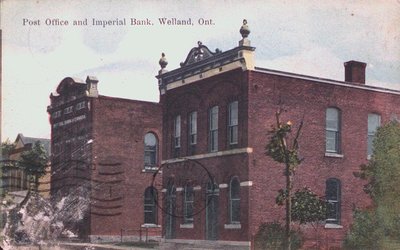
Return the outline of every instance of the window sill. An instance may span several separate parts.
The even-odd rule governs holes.
[[[194,224],[192,223],[189,223],[185,224],[180,224],[180,228],[191,229],[195,228],[194,227]]]
[[[161,225],[146,223],[144,224],[142,224],[141,227],[144,228],[160,228],[161,226]]]
[[[241,229],[241,225],[240,223],[237,223],[233,224],[224,224],[224,229]]]
[[[328,223],[326,224],[325,224],[324,228],[327,229],[341,229],[344,227],[341,225],[336,224]]]
[[[142,169],[142,173],[153,173],[158,171],[160,169],[157,167],[146,167]]]
[[[335,153],[325,152],[325,157],[341,158],[344,158],[344,155],[342,154]]]

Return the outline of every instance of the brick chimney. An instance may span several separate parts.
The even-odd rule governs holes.
[[[366,63],[355,61],[352,60],[344,63],[345,71],[345,81],[348,82],[363,84],[365,84],[365,75]]]

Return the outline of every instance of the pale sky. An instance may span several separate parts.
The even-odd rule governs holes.
[[[77,77],[85,80],[88,74],[99,78],[99,90],[101,95],[151,101],[158,101],[158,88],[155,76],[159,69],[158,61],[162,52],[166,54],[169,63],[166,69],[171,70],[179,67],[179,63],[184,61],[191,48],[201,41],[213,51],[217,48],[225,51],[237,46],[241,37],[239,31],[243,19],[247,19],[251,32],[249,38],[255,50],[256,66],[344,81],[344,61],[355,60],[367,63],[367,84],[391,88],[400,89],[400,0],[350,1],[346,0],[326,1],[305,0],[301,1],[274,0],[270,1],[196,1],[68,0],[1,0],[1,28],[3,32],[3,104],[2,139],[14,140],[19,132],[26,136],[50,138],[50,127],[46,108],[49,104],[49,95],[65,77]],[[192,19],[194,26],[161,26],[158,20],[162,18]],[[91,25],[93,20],[126,20],[126,25],[118,25],[104,27]],[[131,18],[149,20],[154,24],[149,26],[130,26]],[[214,25],[208,26],[197,24],[200,18],[213,21]],[[88,20],[87,26],[73,26],[73,20]],[[67,26],[56,25],[66,20]]]

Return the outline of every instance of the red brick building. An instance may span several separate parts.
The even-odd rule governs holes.
[[[159,164],[161,156],[159,148],[161,141],[161,108],[159,104],[155,103],[100,96],[97,89],[98,80],[94,77],[87,77],[85,82],[76,78],[67,77],[60,82],[55,93],[50,95],[51,103],[47,110],[50,115],[53,173],[51,179],[51,194],[55,202],[70,194],[75,195],[80,195],[90,201],[87,207],[83,209],[84,217],[79,224],[71,226],[79,236],[94,241],[113,241],[120,240],[121,235],[126,239],[137,239],[142,235],[159,236],[161,231],[161,213],[156,207],[156,202],[153,198],[152,183],[154,171]]]
[[[240,31],[243,38],[237,47],[224,52],[217,49],[214,53],[200,42],[193,48],[179,68],[167,72],[165,54],[159,62],[162,68],[158,75],[163,122],[162,172],[163,176],[163,202],[165,247],[173,249],[186,244],[206,248],[247,249],[251,247],[254,237],[261,222],[284,221],[284,208],[276,205],[275,200],[279,189],[284,188],[283,166],[279,166],[264,153],[268,138],[267,133],[276,122],[274,113],[280,108],[287,110],[280,118],[293,121],[295,128],[303,120],[304,124],[300,139],[300,154],[304,159],[295,175],[294,190],[307,186],[327,200],[329,210],[326,221],[317,231],[307,226],[303,228],[310,247],[319,239],[321,248],[339,247],[344,236],[352,222],[353,207],[364,208],[370,204],[369,198],[363,191],[363,182],[352,174],[360,165],[367,162],[372,149],[372,141],[377,127],[400,117],[400,92],[382,88],[365,85],[365,63],[353,61],[344,63],[345,81],[338,81],[255,67],[253,55],[255,51],[247,37],[250,32],[245,22]]]
[[[322,248],[338,247],[352,222],[353,207],[364,208],[370,204],[369,198],[363,191],[363,182],[353,176],[353,172],[359,169],[359,165],[368,161],[376,128],[392,119],[400,117],[400,91],[365,85],[365,63],[353,61],[344,63],[345,81],[338,81],[255,67],[254,59],[255,49],[247,38],[250,32],[245,22],[240,31],[243,39],[239,41],[239,46],[224,52],[218,49],[213,52],[201,43],[190,51],[181,67],[170,71],[166,70],[167,61],[164,54],[160,61],[161,69],[157,75],[160,93],[160,104],[108,97],[98,95],[96,78],[88,77],[85,82],[68,77],[61,81],[48,109],[52,130],[52,197],[64,196],[78,187],[85,189],[91,202],[89,210],[79,227],[79,234],[94,241],[114,240],[122,234],[137,238],[141,229],[148,227],[158,228],[163,223],[164,248],[174,249],[187,245],[193,248],[249,249],[261,223],[284,219],[284,208],[276,205],[275,200],[278,190],[284,187],[283,167],[264,154],[269,130],[275,123],[275,112],[281,108],[287,110],[280,118],[293,121],[295,128],[302,120],[304,124],[300,140],[300,154],[304,159],[295,176],[295,190],[306,185],[327,200],[329,210],[326,221],[316,231],[309,226],[302,227],[310,247],[318,240]]]

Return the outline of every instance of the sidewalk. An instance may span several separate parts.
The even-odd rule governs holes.
[[[102,244],[82,243],[64,242],[60,242],[55,245],[47,244],[49,245],[27,245],[11,246],[11,248],[4,248],[4,250],[10,250],[8,249],[19,250],[150,250],[152,249],[157,250],[159,249],[157,245],[152,248],[151,245],[147,247],[133,246],[119,246],[111,243],[109,244]]]
[[[68,248],[65,249],[74,249],[78,250],[82,249],[93,250],[114,250],[112,249],[119,250],[144,250],[155,249],[159,249],[158,246],[154,247],[155,248],[148,247],[128,246],[119,246],[112,244],[102,244],[82,243],[60,243],[59,246],[62,247],[64,246]],[[60,250],[62,249],[61,247]]]

